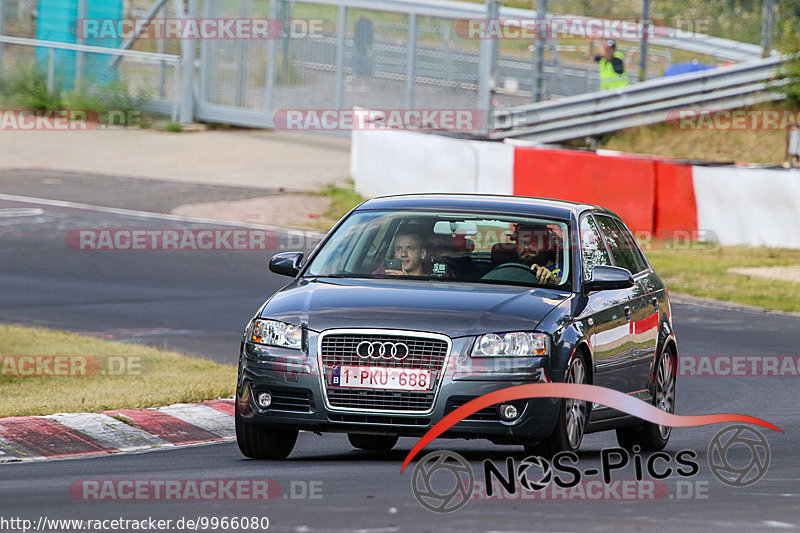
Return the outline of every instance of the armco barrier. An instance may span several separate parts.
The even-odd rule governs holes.
[[[514,177],[514,195],[520,195],[555,198],[604,206],[620,214],[634,232],[655,232],[656,181],[655,162],[648,159],[619,156],[603,156],[590,152],[571,150],[545,149],[517,146],[515,150]]]
[[[352,137],[351,168],[357,191],[366,196],[421,192],[485,193],[537,196],[585,202],[604,206],[618,213],[634,231],[669,238],[680,232],[692,239],[702,234],[717,239],[721,244],[800,248],[800,170],[738,168],[733,166],[693,166],[662,159],[605,151],[601,154],[571,150],[539,148],[501,143],[447,138],[436,135],[398,131],[354,131]]]

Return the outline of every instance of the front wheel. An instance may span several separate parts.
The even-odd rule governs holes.
[[[560,452],[565,451],[575,452],[579,449],[589,417],[589,407],[586,401],[573,399],[563,399],[556,426],[553,432],[545,441],[533,446],[526,445],[525,450],[530,454],[551,457]],[[583,358],[578,356],[571,363],[565,378],[565,382],[570,383],[587,384],[587,373],[586,364]]]
[[[235,427],[238,447],[244,456],[254,459],[262,459],[283,460],[289,456],[295,445],[299,431],[288,429],[279,429],[245,422],[239,414],[237,405],[235,411]]]
[[[671,427],[654,424],[650,422],[644,422],[641,426],[629,428],[616,429],[618,445],[630,450],[635,446],[639,446],[642,451],[659,451],[665,448],[671,435]],[[659,362],[652,387],[653,404],[660,409],[671,414],[675,412],[675,404],[676,377],[675,370],[675,354],[670,350],[665,350]]]
[[[396,435],[379,435],[357,434],[348,434],[348,438],[352,446],[359,449],[373,451],[389,451],[398,441],[399,437]]]

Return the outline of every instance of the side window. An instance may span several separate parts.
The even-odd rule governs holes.
[[[585,216],[581,219],[580,226],[580,230],[581,252],[584,276],[585,279],[590,279],[593,267],[597,265],[611,265],[608,254],[601,238],[600,233],[591,216]]]
[[[596,218],[601,228],[611,251],[615,265],[626,269],[634,274],[640,271],[635,255],[630,244],[626,243],[619,227],[613,219],[609,217],[601,215],[596,215]]]
[[[614,220],[614,221],[618,228],[624,244],[625,250],[630,250],[636,262],[637,266],[636,270],[631,272],[634,273],[640,272],[649,268],[648,264],[639,247],[636,243],[629,229],[619,220]]]

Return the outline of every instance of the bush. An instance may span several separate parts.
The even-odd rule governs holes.
[[[793,108],[800,108],[800,36],[796,33],[792,33],[784,39],[781,51],[788,55],[789,59],[785,62],[783,67],[778,71],[777,80],[787,80],[789,83],[776,89],[786,95],[786,103]]]
[[[105,86],[92,86],[84,84],[69,92],[62,92],[57,88],[50,92],[47,87],[47,76],[40,68],[19,69],[8,77],[0,78],[0,103],[4,108],[37,111],[61,110],[66,109],[96,112],[101,123],[120,126],[140,125],[143,121],[142,113],[145,97],[144,93],[135,97],[131,95],[126,82],[114,81]]]
[[[65,108],[97,112],[101,123],[117,126],[137,125],[141,123],[144,100],[143,96],[133,97],[130,93],[126,83],[119,81],[113,81],[105,87],[101,88],[83,85],[68,93],[63,96],[63,103]]]
[[[786,96],[786,101],[787,105],[793,108],[800,108],[800,53],[797,53],[786,62],[779,72],[777,78],[781,80],[788,80],[788,84],[777,89]]]
[[[56,88],[52,91],[48,90],[46,74],[40,69],[36,68],[21,69],[7,77],[0,79],[0,104],[7,108],[44,111],[64,108],[61,104],[60,91]]]

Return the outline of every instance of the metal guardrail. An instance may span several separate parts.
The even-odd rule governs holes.
[[[0,35],[0,45],[4,44],[44,48],[48,49],[47,71],[47,85],[50,90],[54,89],[55,79],[55,50],[66,50],[81,53],[91,53],[102,54],[122,58],[122,57],[160,63],[162,64],[169,63],[174,65],[173,74],[175,86],[178,86],[181,73],[181,57],[176,55],[85,45],[23,38],[11,37]],[[147,102],[145,106],[156,112],[171,114],[173,120],[177,120],[177,113],[180,102],[180,92],[176,90],[175,95],[170,107],[165,101],[153,100]]]
[[[762,54],[761,46],[698,33],[682,31],[675,28],[659,28],[666,31],[666,35],[649,38],[652,45],[670,47],[733,61],[747,61],[760,58]],[[454,19],[461,18],[483,18],[487,15],[485,6],[479,3],[456,2],[448,0],[337,0],[336,4],[342,4],[348,7],[412,13],[422,16],[430,16]],[[521,8],[500,7],[500,18],[530,19],[535,17],[535,11]],[[559,15],[547,14],[548,19],[552,17],[589,20],[589,17],[569,14]],[[604,20],[595,17],[593,20]]]
[[[488,136],[493,139],[515,138],[543,143],[556,142],[665,121],[671,111],[700,106],[716,110],[732,109],[765,101],[782,99],[782,95],[770,90],[769,80],[773,78],[783,59],[774,57],[757,61],[653,80],[621,88],[495,111],[493,129]]]

